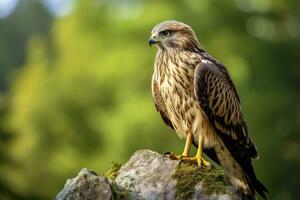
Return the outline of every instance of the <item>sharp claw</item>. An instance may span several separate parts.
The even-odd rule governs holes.
[[[181,167],[181,165],[184,161],[182,158],[179,162],[178,166]]]
[[[213,167],[214,166],[209,166],[208,169],[208,171],[211,171]]]
[[[200,169],[210,169],[208,170],[212,169],[212,165],[208,162],[203,159],[201,159],[200,162],[198,160],[198,165]]]
[[[171,155],[171,152],[167,152],[163,155],[163,159],[164,161],[165,157]]]

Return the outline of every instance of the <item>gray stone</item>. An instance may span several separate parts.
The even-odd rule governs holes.
[[[163,160],[162,155],[152,151],[148,150],[139,150],[134,154],[126,164],[122,166],[116,179],[116,184],[120,187],[124,189],[129,191],[133,199],[145,199],[149,200],[160,199],[174,199],[176,180],[172,179],[172,173],[177,165],[179,163],[169,160]]]
[[[175,161],[167,159],[163,160],[163,156],[155,152],[148,150],[139,150],[134,154],[126,164],[122,166],[115,181],[116,181],[117,186],[129,192],[132,199],[151,200],[170,199],[175,199],[176,187],[176,183],[177,181],[172,178],[172,175],[175,171],[179,161]],[[195,187],[195,192],[192,196],[192,199],[209,200],[233,200],[240,199],[240,197],[234,189],[233,187],[229,186],[226,187],[226,194],[218,194],[206,195],[203,191],[201,181]]]
[[[101,176],[97,176],[97,174],[84,168],[80,172],[77,177],[70,179],[68,179],[62,191],[56,196],[55,200],[108,200],[112,199],[112,192],[109,184],[105,177]]]
[[[152,200],[175,199],[176,187],[177,180],[172,177],[178,165],[178,161],[174,161],[167,159],[163,160],[162,155],[149,150],[139,150],[131,157],[129,161],[120,168],[114,181],[101,176],[97,176],[94,172],[89,171],[86,169],[82,169],[77,177],[68,180],[63,189],[55,198],[57,200],[86,200],[91,199],[100,200],[110,200],[121,196],[113,192],[121,191],[126,195],[120,198],[125,199]],[[208,195],[204,192],[201,180],[194,188],[194,193],[190,199],[211,200],[234,200],[241,199],[240,196],[232,186],[226,186],[224,194],[214,194]]]

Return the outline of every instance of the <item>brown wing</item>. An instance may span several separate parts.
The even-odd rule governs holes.
[[[204,111],[215,129],[216,133],[220,136],[226,147],[234,158],[241,166],[247,178],[249,185],[257,191],[262,197],[266,198],[265,193],[267,190],[264,185],[260,183],[257,179],[252,165],[251,160],[258,157],[256,147],[248,136],[246,121],[244,121],[240,106],[240,103],[238,95],[225,67],[220,63],[208,55],[205,55],[205,63],[198,64],[195,71],[195,93],[201,107]]]
[[[159,112],[163,120],[170,128],[174,129],[172,124],[169,118],[167,110],[164,102],[162,98],[161,93],[158,86],[153,74],[152,79],[152,94],[157,111]]]
[[[201,106],[205,112],[213,126],[215,127],[216,131],[220,136],[229,150],[232,150],[231,154],[244,154],[251,158],[257,158],[257,152],[254,144],[248,136],[246,123],[243,119],[238,96],[234,86],[224,66],[219,66],[208,60],[206,63],[200,63],[197,67],[195,73],[195,93]]]

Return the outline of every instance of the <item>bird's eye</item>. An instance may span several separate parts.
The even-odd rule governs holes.
[[[171,31],[169,30],[165,30],[167,31],[162,31],[161,34],[167,37],[171,35]]]

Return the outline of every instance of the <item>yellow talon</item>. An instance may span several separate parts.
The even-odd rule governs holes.
[[[186,137],[186,141],[184,149],[182,155],[179,155],[179,156],[171,152],[167,152],[164,154],[163,159],[166,157],[167,157],[172,160],[181,160],[181,159],[189,156],[189,154],[192,142],[192,134],[189,132],[187,132]]]
[[[198,145],[197,153],[195,157],[196,157],[198,166],[201,168],[202,166],[205,167],[209,168],[210,170],[211,166],[211,163],[207,161],[203,158],[203,145],[204,141],[202,136],[200,134],[199,138]]]
[[[200,168],[204,167],[211,168],[211,164],[203,158],[203,137],[201,136],[199,136],[198,148],[196,156],[192,157],[189,157],[189,154],[192,142],[193,137],[191,133],[189,132],[187,132],[185,146],[182,155],[177,155],[171,152],[166,152],[163,157],[163,158],[167,157],[172,160],[180,160],[179,165],[180,167],[181,163],[186,163],[197,164]]]
[[[172,160],[180,160],[184,157],[186,156],[182,155],[177,155],[172,152],[167,152],[163,155],[163,159],[166,157]]]
[[[206,167],[210,169],[211,167],[211,163],[207,161],[203,158],[199,158],[201,159],[197,159],[197,163],[200,168],[201,168],[203,167],[201,166]]]
[[[200,168],[205,167],[210,169],[211,167],[211,166],[210,162],[206,161],[204,158],[200,157],[197,155],[194,157],[183,157],[180,161],[179,165],[181,165],[183,163],[197,164]]]

